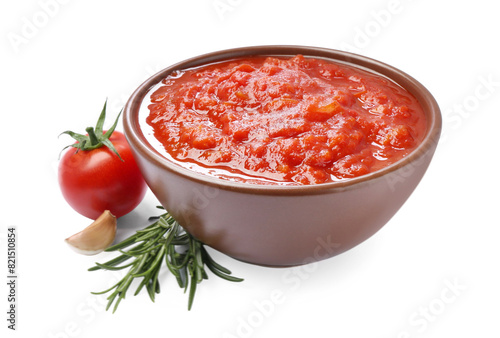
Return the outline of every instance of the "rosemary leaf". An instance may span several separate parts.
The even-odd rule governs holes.
[[[176,279],[179,286],[186,293],[189,288],[188,303],[188,311],[192,307],[198,283],[208,278],[205,266],[215,275],[223,279],[233,282],[240,282],[244,280],[230,275],[231,271],[215,262],[205,249],[204,244],[196,239],[182,228],[176,220],[167,212],[160,216],[151,217],[155,222],[140,230],[121,242],[109,247],[106,252],[118,251],[120,255],[104,263],[98,263],[88,271],[105,270],[115,271],[117,270],[130,269],[121,280],[110,288],[100,292],[92,292],[93,295],[111,293],[107,298],[108,302],[106,310],[110,309],[113,304],[113,314],[117,309],[119,304],[125,297],[130,286],[135,279],[142,278],[133,296],[138,295],[145,286],[151,302],[155,302],[155,294],[160,293],[160,285],[159,276],[163,263]],[[130,263],[120,265],[130,259],[134,258]]]

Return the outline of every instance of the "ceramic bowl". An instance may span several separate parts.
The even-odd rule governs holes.
[[[265,266],[296,266],[332,257],[353,248],[373,235],[390,220],[414,191],[426,171],[435,151],[441,131],[441,116],[439,107],[434,98],[424,86],[407,74],[387,64],[362,56],[338,50],[301,46],[278,46],[245,47],[214,52],[182,61],[159,72],[140,85],[127,102],[124,111],[124,131],[144,178],[157,199],[179,222],[189,232],[207,245],[238,260]],[[258,55],[292,56],[297,54],[338,61],[367,69],[386,76],[405,88],[417,98],[427,115],[427,133],[422,143],[407,157],[383,169],[360,177],[338,182],[301,186],[260,185],[233,182],[190,171],[168,160],[149,142],[139,112],[144,99],[150,89],[173,71],[234,58]]]

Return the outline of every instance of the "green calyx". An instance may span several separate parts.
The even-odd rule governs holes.
[[[64,131],[59,135],[66,134],[70,136],[78,142],[67,146],[63,150],[69,147],[77,148],[77,151],[80,150],[88,151],[99,148],[103,146],[107,147],[114,153],[123,161],[117,150],[109,139],[114,131],[117,125],[121,112],[118,115],[114,123],[111,128],[104,133],[103,128],[104,123],[106,115],[106,111],[107,99],[105,103],[97,122],[96,127],[90,127],[86,128],[87,135],[80,134],[70,131]]]

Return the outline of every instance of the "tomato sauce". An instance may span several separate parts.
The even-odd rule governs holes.
[[[227,61],[175,72],[163,80],[150,96],[149,115],[146,120],[152,128],[154,136],[173,160],[181,165],[229,180],[263,184],[316,184],[353,178],[378,170],[405,157],[421,142],[426,130],[426,119],[421,107],[416,99],[402,87],[383,76],[340,63],[298,55],[293,57],[253,57]]]

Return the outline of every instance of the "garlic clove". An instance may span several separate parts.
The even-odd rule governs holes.
[[[108,210],[106,210],[91,224],[82,231],[71,236],[65,240],[75,252],[85,255],[94,255],[103,251],[113,243],[116,234],[117,222],[116,217]]]

